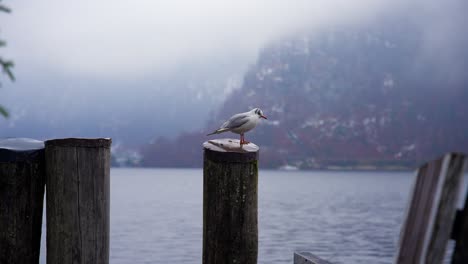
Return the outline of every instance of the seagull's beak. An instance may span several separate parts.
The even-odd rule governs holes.
[[[266,119],[267,119],[267,117],[263,115],[260,115],[261,118]]]

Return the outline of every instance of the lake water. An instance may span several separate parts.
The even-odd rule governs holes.
[[[335,172],[313,171],[268,171],[261,170],[259,174],[259,246],[258,263],[285,263],[292,264],[293,251],[308,251],[335,263],[391,263],[395,252],[400,228],[414,174],[410,172]],[[202,207],[203,177],[201,169],[111,169],[111,221],[110,260],[111,264],[144,263],[201,263],[202,245]],[[43,249],[41,253],[41,263],[45,263],[45,240],[43,235]]]

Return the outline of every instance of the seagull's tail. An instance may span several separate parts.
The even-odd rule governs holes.
[[[224,132],[229,131],[229,129],[223,128],[221,129],[219,129],[213,132],[206,135],[207,136],[213,135],[215,134],[219,134]]]

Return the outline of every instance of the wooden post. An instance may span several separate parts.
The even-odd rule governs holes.
[[[15,139],[0,140],[0,263],[39,263],[40,246],[42,225],[44,190],[45,179],[44,172],[44,142],[30,139],[17,138]]]
[[[109,221],[110,199],[110,139],[82,139],[70,138],[68,139],[59,139],[46,141],[45,146],[47,185],[46,205],[47,209],[47,264],[87,263],[109,264]]]
[[[203,264],[232,263],[253,264],[257,263],[258,245],[258,227],[257,223],[258,205],[258,162],[259,148],[251,143],[239,148],[239,140],[223,139],[219,140],[212,140],[204,143],[204,183],[203,206]]]

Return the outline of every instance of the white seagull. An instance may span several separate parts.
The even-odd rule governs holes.
[[[212,133],[208,134],[207,136],[215,134],[218,134],[229,131],[240,135],[240,145],[247,144],[251,143],[244,139],[244,134],[254,128],[257,124],[260,119],[268,119],[263,114],[262,110],[258,108],[255,108],[250,111],[243,113],[239,113],[234,115],[227,121],[223,123],[223,125]]]

